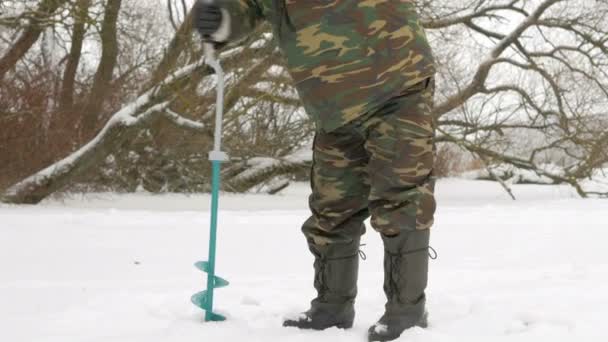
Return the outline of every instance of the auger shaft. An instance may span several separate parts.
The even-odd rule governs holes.
[[[216,254],[217,232],[218,211],[221,161],[212,161],[212,192],[211,215],[210,240],[209,245],[209,258],[208,256],[209,267],[207,281],[207,292],[208,296],[207,301],[208,309],[206,312],[205,320],[209,321],[213,320],[212,307],[213,309],[213,298],[215,283],[215,260]]]

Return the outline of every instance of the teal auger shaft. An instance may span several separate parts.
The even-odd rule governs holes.
[[[211,215],[210,240],[209,243],[209,266],[207,282],[208,303],[208,307],[205,318],[206,321],[213,321],[213,312],[212,314],[213,302],[213,293],[216,281],[215,280],[215,264],[217,241],[217,226],[218,216],[219,194],[220,181],[221,161],[212,161],[212,192]]]
[[[215,275],[217,240],[217,229],[218,221],[221,163],[228,159],[227,155],[221,151],[222,124],[224,93],[224,76],[223,71],[219,62],[215,56],[214,49],[212,44],[204,44],[206,63],[214,69],[217,79],[216,122],[214,136],[214,148],[209,155],[209,159],[212,163],[212,188],[210,234],[209,245],[209,256],[208,261],[200,261],[194,265],[200,270],[207,273],[207,289],[192,296],[191,301],[197,306],[205,311],[205,321],[224,321],[225,317],[213,312],[214,289],[227,286],[229,282]]]

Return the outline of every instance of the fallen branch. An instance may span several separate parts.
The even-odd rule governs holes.
[[[282,158],[259,157],[250,159],[236,166],[239,170],[235,176],[229,178],[227,182],[227,190],[238,192],[244,192],[275,177],[292,173],[296,170],[309,167],[312,160],[312,154],[309,146]]]
[[[203,61],[199,61],[178,70],[152,89],[148,90],[134,101],[112,115],[102,130],[88,143],[68,156],[9,188],[0,198],[1,202],[20,204],[36,204],[54,192],[66,186],[76,176],[84,173],[100,163],[113,151],[136,135],[136,133],[156,118],[163,115],[182,125],[187,125],[192,128],[202,129],[202,126],[180,116],[169,109],[176,92],[166,91],[166,88],[171,87],[203,66]]]

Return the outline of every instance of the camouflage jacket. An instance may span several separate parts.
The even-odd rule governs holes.
[[[272,21],[275,36],[287,62],[287,66],[306,111],[314,120],[318,128],[331,131],[369,112],[379,108],[385,101],[434,74],[434,63],[431,50],[415,9],[414,0],[222,0],[228,6],[232,16],[232,39],[238,39],[251,32],[261,20],[266,19]]]

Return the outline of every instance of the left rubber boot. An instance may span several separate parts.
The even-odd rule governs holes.
[[[352,327],[355,315],[354,304],[357,291],[357,284],[359,260],[359,237],[347,244],[333,244],[322,246],[309,242],[309,248],[315,257],[314,267],[315,273],[314,285],[317,291],[317,297],[311,301],[311,309],[292,319],[286,319],[282,326],[303,329],[322,330],[333,327],[348,329]]]
[[[384,263],[384,289],[387,299],[384,315],[368,330],[368,341],[391,341],[397,339],[406,330],[416,326],[427,328],[427,313],[425,308],[426,298],[425,293],[428,277],[429,245],[430,230],[421,230],[419,231],[405,232],[393,237],[382,236],[385,248]]]

